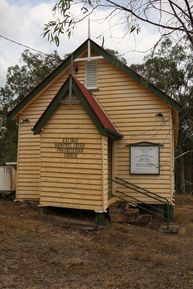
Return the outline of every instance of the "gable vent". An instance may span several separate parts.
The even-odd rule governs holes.
[[[86,64],[86,74],[85,85],[87,89],[96,89],[97,87],[97,75],[96,77],[97,71],[97,65],[96,61],[88,61]]]

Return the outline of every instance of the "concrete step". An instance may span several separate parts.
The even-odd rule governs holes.
[[[162,232],[172,234],[178,234],[180,229],[180,226],[177,224],[172,223],[171,225],[170,223],[168,228],[167,224],[162,224],[161,228],[160,229]]]

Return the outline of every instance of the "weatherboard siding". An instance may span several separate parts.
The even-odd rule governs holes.
[[[108,198],[107,145],[107,140],[102,137],[84,110],[77,111],[76,116],[72,111],[60,106],[43,129],[41,137],[41,144],[39,135],[34,136],[31,129],[65,81],[67,74],[66,70],[55,80],[24,109],[21,113],[20,119],[30,118],[30,123],[20,123],[18,151],[18,164],[17,199],[26,199],[39,200],[44,205],[60,206],[98,210],[105,210]],[[105,112],[110,118],[113,124],[123,136],[122,140],[116,141],[113,157],[114,161],[113,174],[159,194],[171,201],[174,188],[173,178],[174,132],[172,118],[173,110],[162,100],[140,84],[115,67],[104,60],[98,60],[97,65],[97,89],[92,92]],[[160,153],[160,175],[130,175],[129,168],[130,151],[127,145],[144,141],[161,144]],[[67,163],[53,151],[53,143],[58,142],[63,136],[76,137],[80,140],[85,142],[87,151],[84,156]],[[85,84],[85,62],[76,62],[74,66],[79,67],[74,75],[81,83]],[[155,115],[160,112],[164,115],[163,120]],[[140,197],[140,201],[150,201],[145,198]],[[119,187],[113,185],[114,191]],[[73,177],[71,171],[73,169]]]
[[[173,110],[157,96],[156,96],[141,84],[129,77],[123,72],[107,62],[106,60],[99,60],[97,66],[97,89],[92,91],[93,94],[105,112],[110,118],[113,124],[123,136],[123,139],[116,142],[116,150],[114,160],[115,164],[114,173],[117,177],[123,178],[133,183],[160,195],[166,198],[171,202],[174,190],[174,171],[174,132],[176,137],[175,127],[172,122],[172,118]],[[143,141],[158,143],[161,145],[160,150],[160,175],[130,175],[130,151],[128,145]],[[78,73],[75,75],[78,79],[80,74],[83,82],[82,76],[85,73],[83,64],[75,63],[79,68]],[[152,202],[152,200],[140,196],[135,193],[130,191],[133,195],[143,201]],[[161,112],[165,116],[161,119],[155,115]],[[113,185],[114,190],[121,188],[117,185]],[[85,79],[83,83],[85,84]]]
[[[106,181],[106,174],[103,175],[103,171],[106,167],[105,158],[102,153],[105,149],[107,145],[107,141],[100,134],[86,112],[80,104],[74,104],[70,105],[66,104],[60,104],[48,121],[41,133],[41,177],[40,204],[44,206],[55,206],[102,211],[108,207],[107,193],[103,185]],[[78,144],[85,144],[82,152],[77,154],[77,157],[71,158],[65,155],[66,149],[58,151],[56,146],[62,144],[63,140],[78,139]]]
[[[22,123],[24,118],[25,120],[25,116],[21,115],[19,121],[19,140],[18,145],[17,168],[17,183],[16,198],[23,200],[35,200],[39,198],[38,194],[39,190],[39,136],[34,137],[31,131],[31,123]],[[30,122],[33,120],[30,118]]]
[[[54,82],[50,83],[44,91],[37,95],[34,100],[27,105],[24,110],[21,111],[19,118],[18,150],[17,155],[17,180],[16,199],[23,200],[32,200],[37,201],[39,200],[40,182],[40,135],[33,135],[32,129],[34,125],[42,114],[61,86],[67,75],[65,70]],[[30,122],[24,122],[22,121],[28,118]]]
[[[109,116],[112,122],[124,137],[119,141],[116,142],[116,157],[115,161],[116,171],[116,176],[127,180],[133,183],[167,198],[170,202],[173,194],[173,180],[171,183],[171,177],[173,173],[173,133],[171,109],[167,104],[137,82],[127,76],[122,72],[105,61],[100,61],[98,65],[98,77],[97,75],[98,90],[94,92],[97,99],[105,111]],[[161,145],[160,150],[160,175],[130,175],[130,151],[128,145],[143,141],[158,143]],[[142,197],[131,191],[134,197],[138,197],[142,201],[146,201],[153,202],[145,197]],[[164,116],[163,119],[156,117],[156,114],[161,112]],[[116,188],[121,189],[117,185]]]
[[[102,183],[103,201],[103,211],[105,211],[107,209],[108,205],[107,206],[108,202],[108,138],[104,136],[102,136],[102,155],[101,153],[102,161]]]

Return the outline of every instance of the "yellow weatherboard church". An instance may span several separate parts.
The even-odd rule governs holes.
[[[174,190],[174,151],[178,136],[178,113],[181,107],[178,103],[152,84],[148,82],[93,41],[88,39],[65,60],[43,81],[32,91],[9,113],[9,117],[19,123],[19,128],[17,170],[17,183],[16,200],[35,200],[42,206],[53,206],[69,208],[94,210],[99,213],[105,212],[111,203],[118,199],[125,200],[132,204],[163,204],[172,205]]]

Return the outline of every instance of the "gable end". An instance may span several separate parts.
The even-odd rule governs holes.
[[[167,104],[177,111],[180,111],[182,107],[179,103],[166,94],[154,85],[147,81],[141,76],[136,72],[127,66],[116,58],[101,47],[92,40],[88,39],[67,58],[50,74],[38,85],[21,101],[8,113],[8,118],[15,118],[18,113],[39,93],[55,78],[65,69],[70,65],[72,58],[74,59],[78,57],[81,53],[87,49],[87,44],[90,40],[91,49],[95,51],[98,54],[102,56],[113,65],[124,72],[130,77],[134,79],[144,87],[148,89],[154,94],[164,101]]]
[[[60,104],[61,102],[69,91],[69,87],[72,86],[72,92],[77,96],[90,118],[93,122],[101,134],[112,138],[113,139],[119,139],[123,137],[114,127],[102,110],[99,105],[90,93],[80,82],[70,75],[66,81],[52,101],[39,119],[34,126],[32,130],[34,134],[38,134],[47,122],[51,116]]]

